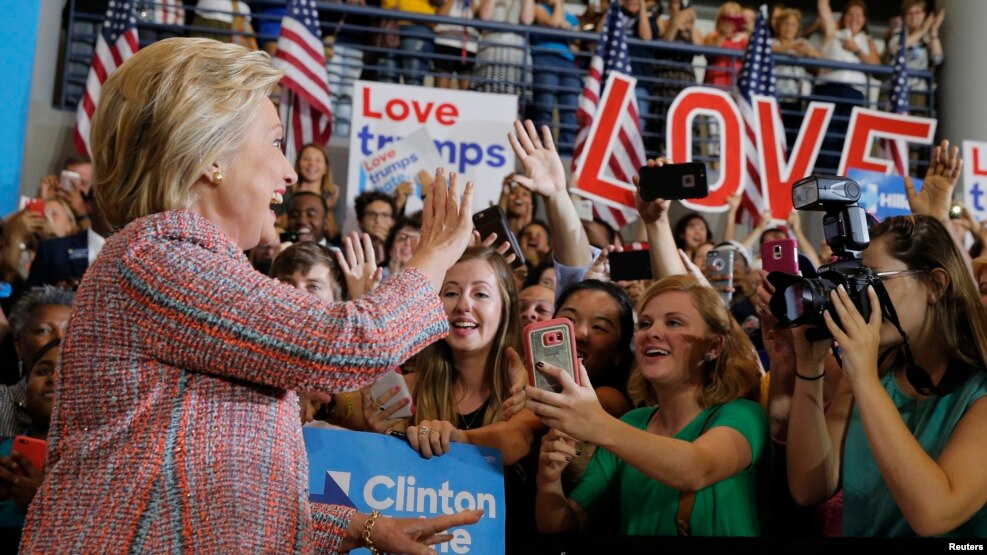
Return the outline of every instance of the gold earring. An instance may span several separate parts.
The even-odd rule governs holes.
[[[212,176],[214,181],[217,185],[221,183],[223,179],[223,175],[217,170],[212,173]]]

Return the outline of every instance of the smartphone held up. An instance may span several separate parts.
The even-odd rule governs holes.
[[[71,192],[79,188],[81,184],[81,177],[79,173],[68,170],[63,170],[60,175],[59,180],[59,187],[67,192]]]
[[[732,299],[733,295],[732,291],[734,278],[734,259],[735,251],[728,249],[714,249],[707,254],[706,269],[706,273],[709,278],[710,284],[720,295],[726,304],[729,305]]]
[[[659,198],[669,200],[693,199],[706,197],[709,192],[706,165],[701,162],[687,162],[675,164],[666,164],[659,166],[644,166],[640,168],[639,176],[640,180],[640,192],[642,200],[651,201]]]
[[[511,229],[505,211],[499,206],[495,205],[476,213],[472,217],[474,225],[483,241],[495,232],[497,236],[496,247],[505,242],[509,243],[509,249],[504,253],[505,257],[514,253],[515,257],[511,264],[513,268],[522,267],[526,262],[516,236]]]
[[[536,363],[541,362],[560,368],[569,374],[578,385],[579,381],[579,374],[576,370],[579,363],[575,345],[573,324],[568,318],[557,318],[547,321],[531,323],[524,328],[523,337],[525,356],[529,374],[529,384],[543,390],[558,392],[562,390],[561,384],[552,377],[536,370]]]
[[[12,452],[17,452],[24,456],[35,468],[40,470],[44,469],[45,462],[47,451],[47,445],[46,441],[26,436],[17,436],[13,439]],[[27,475],[23,468],[18,467],[18,474]]]

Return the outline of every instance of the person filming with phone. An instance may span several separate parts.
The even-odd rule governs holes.
[[[766,414],[756,401],[760,378],[755,351],[715,291],[689,276],[675,275],[655,283],[640,299],[634,345],[637,364],[628,389],[647,400],[647,406],[632,410],[619,419],[607,414],[599,404],[586,370],[579,364],[579,384],[561,369],[536,361],[535,368],[562,383],[561,394],[527,386],[528,407],[553,429],[542,441],[537,479],[536,519],[542,533],[594,532],[593,520],[605,518],[609,507],[619,506],[621,535],[651,535],[756,536],[761,533],[755,502],[755,476],[765,455],[768,432]],[[578,454],[572,440],[582,440],[599,446],[581,480],[567,496],[562,487],[562,472]]]
[[[16,552],[17,542],[8,541],[11,535],[19,539],[26,512],[45,476],[45,468],[34,465],[29,451],[19,449],[24,443],[35,449],[34,458],[44,460],[44,450],[50,424],[56,385],[55,366],[61,350],[61,339],[56,338],[43,345],[28,362],[23,405],[25,411],[30,417],[30,425],[24,436],[0,438],[0,538],[0,547],[6,547],[5,551]],[[17,529],[17,534],[7,534],[11,529]]]
[[[273,238],[275,206],[298,177],[283,152],[284,129],[269,95],[283,75],[263,52],[202,38],[171,38],[143,47],[104,83],[92,130],[95,196],[108,222],[117,229],[81,282],[61,357],[56,405],[49,435],[47,476],[30,507],[20,550],[25,553],[103,552],[334,553],[367,546],[372,552],[435,553],[429,546],[452,539],[442,531],[478,521],[482,511],[469,511],[427,519],[387,518],[341,506],[309,503],[307,463],[295,390],[338,391],[370,384],[417,351],[448,334],[448,323],[436,290],[471,239],[472,186],[468,183],[460,202],[458,182],[439,170],[424,209],[420,248],[401,272],[358,301],[329,304],[254,271],[243,252]]]

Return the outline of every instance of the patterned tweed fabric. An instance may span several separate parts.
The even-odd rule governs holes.
[[[81,284],[63,348],[60,382],[49,440],[47,477],[30,508],[21,547],[23,553],[334,553],[353,513],[349,508],[309,504],[307,467],[295,390],[346,391],[365,385],[428,344],[443,337],[449,327],[437,293],[420,272],[411,270],[389,278],[372,294],[356,302],[325,306],[312,296],[271,280],[253,270],[236,244],[209,220],[187,211],[173,211],[139,219],[110,239]]]

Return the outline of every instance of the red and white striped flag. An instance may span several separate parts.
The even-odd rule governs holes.
[[[890,111],[899,114],[908,114],[910,90],[907,73],[907,29],[901,28],[898,34],[899,43],[893,66],[893,72],[891,81],[892,87],[892,93],[890,99]],[[908,176],[909,151],[907,143],[903,140],[887,139],[881,139],[881,147],[882,155],[893,162],[896,175]]]
[[[286,154],[290,160],[294,160],[299,149],[307,143],[328,144],[331,135],[332,115],[324,49],[315,0],[290,0],[283,20],[274,65],[285,73],[281,81],[283,87],[280,108],[281,119],[286,128]]]
[[[584,87],[577,110],[579,129],[575,142],[571,168],[575,170],[583,153],[593,120],[596,116],[604,86],[611,71],[631,76],[630,59],[620,9],[620,2],[610,2],[605,18],[597,51],[591,60],[589,71],[584,81]],[[637,175],[645,160],[645,154],[637,100],[632,87],[630,91],[631,98],[620,124],[619,141],[614,147],[606,166],[617,180],[630,184],[632,176]],[[635,210],[625,210],[594,202],[594,217],[606,222],[617,231],[638,218]]]
[[[139,49],[138,37],[133,0],[116,0],[110,3],[96,41],[95,50],[88,75],[84,94],[77,107],[75,137],[76,148],[79,152],[91,157],[90,136],[93,115],[99,100],[101,87],[113,72]]]
[[[767,202],[762,193],[762,183],[759,168],[755,131],[757,128],[756,115],[753,108],[753,96],[757,95],[777,97],[776,77],[767,19],[767,6],[762,4],[758,12],[754,30],[748,44],[734,94],[741,116],[744,121],[744,133],[743,137],[746,160],[746,168],[740,209],[737,216],[751,222],[756,221],[760,213],[766,209]],[[784,141],[784,133],[778,135],[779,141]]]

